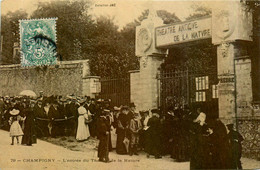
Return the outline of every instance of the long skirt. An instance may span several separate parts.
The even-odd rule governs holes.
[[[30,145],[35,144],[37,140],[36,136],[36,132],[35,125],[33,120],[28,118],[28,119],[25,120],[24,127],[24,135],[22,139],[22,144]]]
[[[78,119],[78,126],[77,130],[76,139],[79,141],[88,139],[90,137],[89,128],[88,130],[88,125],[85,124],[85,120],[84,116],[79,116]]]
[[[125,136],[125,131],[123,130],[118,130],[117,133],[117,137],[116,148],[116,152],[119,154],[127,154],[127,152],[125,144],[123,142],[126,135]]]
[[[115,147],[116,149],[116,144],[117,138],[116,129],[113,129],[111,132],[111,142],[113,150]]]

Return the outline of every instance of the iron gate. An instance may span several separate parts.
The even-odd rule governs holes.
[[[192,73],[187,70],[169,71],[162,70],[159,72],[157,77],[159,85],[159,105],[163,111],[166,111],[169,106],[182,106],[187,105],[192,108],[199,105],[206,112],[211,112],[210,115],[218,116],[218,100],[217,83],[218,85],[217,72],[213,69],[211,70],[207,70],[203,73]]]
[[[103,99],[110,99],[111,101],[111,105],[113,106],[128,105],[130,102],[130,78],[129,76],[125,78],[117,78],[111,79],[107,78],[103,78],[99,81],[101,81],[101,90],[100,95],[99,97]]]

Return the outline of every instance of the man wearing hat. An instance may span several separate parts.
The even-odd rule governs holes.
[[[98,134],[99,144],[98,149],[98,153],[99,161],[108,163],[109,161],[110,163],[109,156],[109,142],[110,126],[109,122],[107,118],[107,116],[109,113],[109,111],[107,110],[105,110],[101,112],[101,116],[99,117],[97,126]]]
[[[134,118],[134,115],[136,111],[136,106],[133,102],[129,104],[129,109],[130,107],[128,115],[129,119],[130,120],[133,116]]]
[[[61,134],[59,135],[65,135],[65,128],[67,133],[67,126],[66,128],[67,122],[67,116],[66,103],[66,99],[62,97],[59,100],[58,109],[60,114],[59,117],[61,119],[63,119],[63,121],[60,121],[59,126],[62,130],[60,132]]]
[[[161,129],[161,125],[159,117],[160,111],[157,109],[152,109],[151,112],[152,112],[152,116],[149,120],[147,124],[148,127],[149,125],[150,137],[148,145],[149,144],[148,154],[147,157],[149,157],[149,155],[154,155],[156,159],[162,158],[161,156],[160,149]]]
[[[69,120],[68,121],[68,127],[66,128],[70,129],[70,135],[75,136],[76,134],[76,130],[78,129],[76,129],[78,125],[77,126],[78,118],[78,111],[77,113],[78,105],[76,103],[75,99],[71,97],[67,99],[66,110],[66,114],[68,115],[66,115]]]
[[[96,137],[97,135],[96,126],[98,125],[96,125],[98,117],[97,118],[97,113],[95,99],[93,98],[91,98],[90,103],[88,110],[90,112],[92,116],[92,122],[89,124],[90,128],[90,132],[92,137]]]
[[[104,109],[112,110],[110,103],[111,104],[110,102],[112,101],[109,99],[104,99],[103,104],[104,104],[103,108],[104,106]]]
[[[242,169],[241,161],[240,161],[242,153],[242,147],[241,143],[244,139],[241,134],[237,131],[234,130],[234,124],[230,124],[226,125],[229,131],[228,135],[229,143],[231,154],[230,153],[231,158],[230,163],[231,161],[231,169]]]
[[[60,118],[60,114],[58,108],[58,104],[57,100],[53,100],[52,106],[51,104],[48,115],[48,117],[50,121],[51,124],[48,126],[52,128],[50,128],[50,133],[52,137],[56,137],[56,135],[59,135],[59,130],[58,123],[54,121],[56,120],[54,119],[58,119]]]
[[[42,100],[38,98],[37,101],[37,102],[33,109],[34,114],[36,118],[36,122],[39,128],[37,128],[37,134],[39,137],[42,136],[47,136],[48,132],[47,126],[47,122],[42,120],[38,120],[37,118],[46,119],[47,117],[47,116],[44,112],[43,103],[42,105]]]

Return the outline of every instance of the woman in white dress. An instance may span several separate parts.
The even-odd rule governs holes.
[[[78,109],[78,113],[79,115],[78,120],[78,124],[76,138],[77,141],[82,141],[86,140],[90,137],[89,128],[87,124],[86,125],[85,120],[89,120],[90,118],[90,116],[85,108],[84,106],[83,108],[84,101],[81,101],[80,103],[80,107]]]

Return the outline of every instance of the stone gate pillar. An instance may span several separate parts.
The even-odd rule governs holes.
[[[131,75],[131,102],[135,102],[138,110],[150,109],[158,107],[158,83],[156,78],[158,69],[163,61],[166,51],[167,50],[158,49],[156,48],[155,39],[155,27],[163,25],[162,19],[157,16],[155,12],[150,10],[149,15],[147,19],[143,20],[140,26],[136,27],[136,56],[140,58],[140,72],[131,72],[130,77]]]
[[[251,11],[248,10],[245,4],[238,1],[225,1],[215,3],[212,13],[212,43],[217,45],[217,61],[219,84],[218,83],[219,101],[219,116],[221,120],[225,123],[236,123],[235,121],[238,115],[239,107],[243,102],[248,104],[252,102],[251,71],[251,60],[248,56],[246,49],[246,47],[250,41],[252,41],[251,37],[252,35],[252,16]]]

